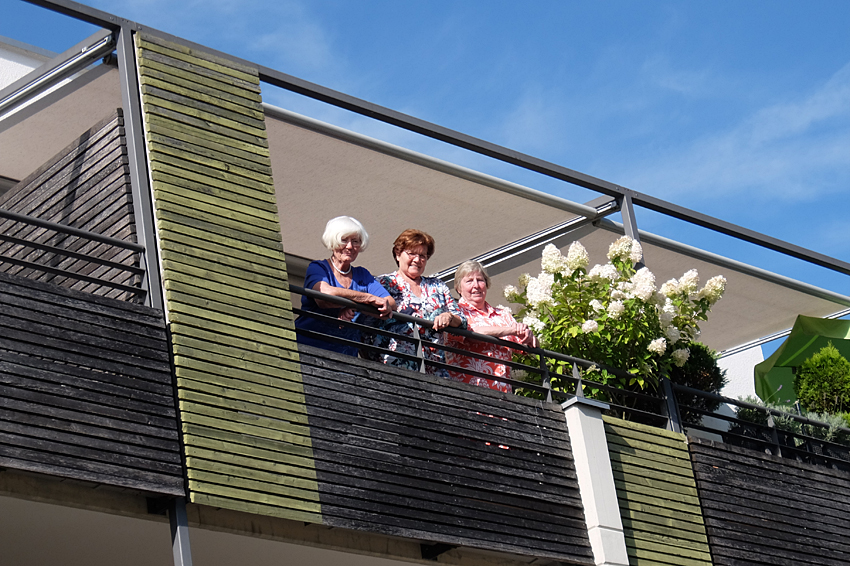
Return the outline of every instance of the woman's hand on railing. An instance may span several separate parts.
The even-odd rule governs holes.
[[[389,318],[392,314],[395,303],[391,297],[380,297],[373,295],[369,295],[370,300],[366,303],[377,308],[379,314],[379,318],[384,319]]]
[[[358,311],[353,308],[346,307],[341,309],[338,318],[345,321],[352,321],[356,316]]]
[[[449,312],[443,312],[436,316],[433,322],[433,330],[438,331],[442,330],[450,326],[459,327],[463,322],[456,316]]]

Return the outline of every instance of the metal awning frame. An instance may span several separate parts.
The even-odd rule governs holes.
[[[116,46],[130,155],[130,165],[135,205],[140,214],[139,243],[154,242],[155,235],[142,134],[143,130],[133,52],[132,33],[141,30],[205,50],[225,59],[257,68],[263,82],[460,148],[582,187],[609,198],[596,207],[576,203],[443,162],[443,166],[456,174],[516,195],[561,209],[577,216],[555,226],[482,254],[477,259],[486,265],[495,265],[571,232],[592,226],[626,234],[684,254],[729,266],[754,276],[844,305],[850,304],[850,298],[638,230],[634,207],[641,207],[850,276],[850,263],[769,236],[541,159],[449,129],[240,58],[224,53],[69,0],[25,0],[29,3],[104,28],[0,93],[0,113],[37,95],[58,81],[88,66],[96,59],[109,54]],[[147,293],[153,305],[161,308],[162,300],[158,293]],[[604,217],[619,211],[624,224],[612,222]],[[158,278],[158,265],[150,265],[146,271],[153,278]],[[359,135],[339,129],[346,139]],[[148,282],[150,288],[159,288],[157,280]],[[362,144],[376,143],[365,135]],[[150,261],[158,261],[154,254],[146,254]],[[324,124],[325,132],[335,127]],[[304,125],[312,120],[302,116]],[[267,105],[266,112],[277,111]],[[431,168],[437,160],[429,158]]]

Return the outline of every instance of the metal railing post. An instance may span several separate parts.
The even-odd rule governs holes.
[[[683,432],[678,406],[675,396],[671,381],[666,377],[662,377],[661,380],[662,388],[665,400],[665,407],[668,419],[668,430],[679,433]]]
[[[576,363],[572,363],[572,376],[576,382],[576,387],[575,396],[580,398],[584,398],[583,390],[583,386],[581,374]]]
[[[137,241],[145,250],[139,260],[145,268],[142,284],[142,288],[147,290],[146,305],[159,309],[164,309],[164,295],[160,274],[153,206],[153,198],[149,182],[144,135],[144,129],[133,38],[133,30],[129,24],[123,24],[118,32],[117,51],[128,162],[132,193],[133,208]]]
[[[419,372],[424,374],[426,371],[424,348],[420,332],[420,325],[413,323],[413,329],[414,335],[416,339],[416,355],[419,359]]]
[[[771,439],[776,448],[777,452],[775,455],[781,457],[783,456],[781,446],[779,441],[778,434],[775,424],[774,418],[772,413],[768,412],[768,426],[770,429],[771,435]]]
[[[543,386],[546,390],[546,402],[552,402],[551,380],[546,359],[543,353],[541,351],[540,356],[540,363],[542,383]]]

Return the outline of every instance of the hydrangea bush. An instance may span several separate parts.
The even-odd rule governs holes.
[[[654,274],[645,267],[636,268],[642,259],[642,248],[637,241],[625,235],[610,245],[607,263],[589,268],[588,251],[578,242],[573,242],[565,256],[551,243],[542,253],[542,271],[538,277],[520,276],[519,287],[507,285],[504,296],[510,301],[522,305],[518,318],[534,330],[544,348],[624,370],[632,376],[628,379],[619,378],[597,368],[589,379],[622,388],[633,389],[654,388],[660,376],[666,375],[672,365],[683,366],[691,355],[687,346],[699,336],[699,321],[706,320],[711,306],[721,299],[727,281],[721,276],[711,277],[701,289],[697,270],[687,271],[679,280],[671,279],[658,288]],[[571,368],[559,363],[555,373],[570,374]],[[559,387],[557,376],[553,376],[553,387]],[[525,363],[537,364],[529,358]]]

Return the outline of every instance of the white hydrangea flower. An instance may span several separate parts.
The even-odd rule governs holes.
[[[656,291],[652,299],[652,303],[658,306],[663,306],[666,302],[667,298],[661,291]]]
[[[576,241],[570,245],[566,259],[567,265],[570,270],[573,271],[580,269],[586,269],[589,263],[589,257],[588,253],[584,247],[580,242]]]
[[[627,299],[628,297],[625,293],[618,289],[614,288],[611,292],[611,299],[616,302],[620,302]]]
[[[659,320],[663,326],[670,325],[677,313],[675,305],[668,298],[664,305],[661,309],[659,313]]]
[[[607,256],[610,261],[631,259],[633,239],[628,236],[623,236],[615,241],[609,246],[609,250]]]
[[[552,286],[554,282],[554,274],[545,272],[540,274],[537,278],[530,278],[526,291],[527,297],[529,304],[535,307],[545,304],[554,305],[554,301],[552,295]]]
[[[616,280],[619,276],[615,266],[611,264],[607,264],[603,265],[597,264],[588,272],[588,277],[593,280],[597,281],[606,280],[612,281]]]
[[[648,301],[653,298],[656,290],[654,274],[647,268],[643,267],[634,274],[631,279],[634,295],[641,299],[641,300]]]
[[[587,334],[593,333],[598,331],[598,324],[595,320],[587,320],[583,323],[581,328],[584,333]]]
[[[676,279],[670,279],[662,285],[660,291],[667,297],[673,298],[678,292],[679,290],[679,285]]]
[[[623,303],[619,300],[613,300],[609,305],[607,311],[609,317],[613,319],[617,319],[624,313],[625,307]]]
[[[680,278],[678,287],[680,292],[685,293],[689,295],[696,292],[699,284],[699,276],[697,270],[693,269],[687,272]]]
[[[519,295],[519,291],[518,288],[512,285],[506,285],[504,289],[504,297],[510,301],[515,302]]]
[[[545,324],[539,319],[531,315],[526,315],[521,322],[530,328],[536,333],[542,332],[545,326]]]
[[[541,264],[544,271],[551,274],[562,273],[569,271],[567,258],[563,256],[556,246],[552,244],[548,244],[544,249],[542,253],[542,259]]]
[[[651,352],[659,355],[663,355],[666,350],[667,344],[665,338],[661,337],[654,340],[648,345],[647,349]]]
[[[672,352],[671,356],[675,365],[682,368],[689,358],[689,349],[678,349]]]
[[[530,274],[528,273],[524,273],[520,275],[518,280],[520,285],[525,286],[527,286],[531,278]]]
[[[697,297],[698,299],[707,298],[710,304],[716,303],[722,296],[725,290],[727,280],[721,274],[708,280],[705,286],[698,292]]]
[[[616,290],[620,291],[624,296],[625,299],[629,299],[634,298],[634,284],[629,281],[622,281],[616,284]]]
[[[605,309],[604,305],[597,299],[595,299],[590,302],[590,306],[597,312],[602,312],[600,311],[606,310]]]
[[[671,325],[665,330],[665,335],[669,343],[673,344],[678,341],[681,337],[681,331],[675,326]]]
[[[641,244],[637,240],[632,240],[630,253],[630,257],[632,264],[636,264],[641,261],[643,257],[643,253]]]

